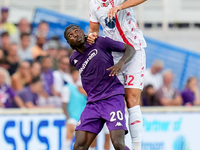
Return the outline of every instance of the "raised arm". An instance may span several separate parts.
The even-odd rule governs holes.
[[[123,3],[110,9],[108,13],[108,18],[112,18],[115,17],[115,16],[118,12],[119,11],[127,8],[136,6],[146,1],[147,0],[128,0]]]
[[[90,20],[90,28],[88,32],[88,35],[95,32],[96,32],[98,36],[99,34],[100,24],[96,22],[91,22]]]
[[[94,23],[95,22],[90,22],[90,28],[88,34],[87,43],[91,45],[92,45],[92,44],[95,40],[99,34],[99,32],[100,24],[96,22]]]
[[[125,44],[124,45],[124,54],[117,64],[116,64],[113,66],[107,69],[107,70],[111,70],[110,75],[108,76],[113,76],[118,74],[120,71],[121,73],[121,71],[124,66],[124,64],[125,64],[130,61],[133,57],[136,51],[135,50],[132,46]]]

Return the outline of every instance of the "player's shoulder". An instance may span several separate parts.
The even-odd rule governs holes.
[[[76,58],[80,55],[80,53],[76,51],[74,51],[70,57],[69,60],[71,65],[75,66],[76,62]]]
[[[90,0],[89,5],[90,9],[94,9],[97,4],[96,0]]]
[[[125,0],[110,0],[110,3],[112,3],[116,6],[117,6],[125,2]]]
[[[108,39],[111,39],[105,36],[98,36],[96,40],[97,41],[104,41]]]
[[[110,38],[105,36],[99,36],[96,41],[96,42],[101,43],[102,43],[102,46],[107,43],[113,42],[114,41]]]

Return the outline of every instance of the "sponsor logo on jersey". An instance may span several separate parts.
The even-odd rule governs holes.
[[[115,28],[116,24],[115,26],[115,18],[113,17],[112,21],[110,18],[109,20],[107,16],[105,19],[105,22],[106,26],[112,29]]]
[[[86,67],[90,60],[97,55],[98,52],[97,49],[93,49],[88,55],[89,55],[87,59],[82,65],[82,66],[79,70],[80,75]]]
[[[117,122],[115,126],[124,126],[119,122]]]

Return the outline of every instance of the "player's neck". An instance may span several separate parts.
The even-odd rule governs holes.
[[[83,53],[85,51],[86,47],[86,42],[83,43],[83,44],[78,47],[76,47],[76,50],[81,53]]]

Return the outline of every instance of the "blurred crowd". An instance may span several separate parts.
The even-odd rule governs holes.
[[[58,107],[62,107],[62,102],[67,100],[66,94],[62,92],[63,87],[67,84],[71,84],[76,85],[79,90],[85,94],[81,87],[80,78],[78,72],[75,68],[70,66],[69,61],[69,56],[72,51],[64,47],[60,44],[59,38],[55,37],[47,37],[49,30],[49,26],[47,22],[40,22],[38,25],[37,30],[35,35],[31,34],[31,26],[29,22],[24,18],[20,20],[16,27],[13,23],[6,22],[9,16],[9,8],[5,7],[1,7],[0,26],[0,107],[7,108],[15,108],[24,107],[33,108],[40,107],[47,108]]]
[[[48,37],[49,27],[48,23],[44,21],[39,23],[37,29],[36,34],[31,34],[31,25],[25,18],[21,19],[17,25],[15,25],[7,21],[9,16],[9,8],[5,7],[1,7],[0,26],[0,107],[7,108],[13,108],[26,107],[30,108],[41,107],[45,108],[62,107],[63,101],[66,102],[69,97],[66,92],[62,92],[63,88],[67,84],[71,84],[76,85],[78,91],[84,95],[87,95],[81,87],[80,77],[77,70],[69,64],[69,57],[72,51],[61,45],[58,37]],[[146,70],[145,79],[145,86],[142,95],[141,105],[146,106],[174,106],[185,105],[189,106],[194,105],[200,105],[200,100],[199,95],[198,82],[196,77],[191,77],[188,81],[184,91],[179,91],[172,86],[174,74],[171,70],[163,70],[165,64],[160,60],[155,60],[152,65],[152,67]]]
[[[193,77],[195,76],[189,78],[186,85],[185,86],[182,91],[178,91],[177,89],[173,87],[174,74],[173,74],[172,70],[168,69],[163,70],[164,66],[164,64],[162,60],[154,60],[154,61],[151,67],[146,70],[144,81],[145,85],[144,89],[142,93],[142,105],[145,106],[179,106],[183,105],[187,106],[200,105],[200,101],[199,88],[197,77]]]

